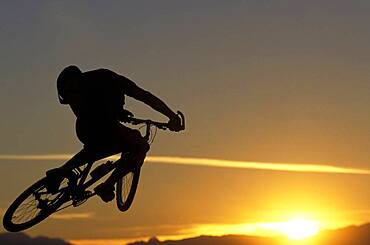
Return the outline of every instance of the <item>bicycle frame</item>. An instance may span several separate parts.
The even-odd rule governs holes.
[[[102,153],[98,156],[90,156],[93,155],[87,151],[89,150],[85,148],[71,158],[65,165],[66,168],[70,167],[74,172],[80,176],[77,183],[73,186],[64,187],[72,191],[71,196],[74,203],[73,205],[78,204],[79,198],[83,198],[83,202],[84,201],[97,194],[87,192],[86,189],[93,185],[102,178],[112,172],[117,166],[122,159],[122,157],[111,164],[108,171],[104,175],[97,178],[92,177],[86,182],[85,182],[88,176],[91,171],[93,165],[96,161],[114,155],[120,152],[109,152]],[[147,119],[141,119],[130,117],[127,118],[127,122],[136,125],[141,124],[145,124],[145,135],[142,137],[147,141],[149,141],[151,132],[151,126],[154,126],[160,129],[165,130],[169,127],[167,123],[158,122]],[[185,119],[183,114],[179,110],[178,113],[182,120],[182,128],[185,129]],[[79,168],[85,165],[87,166],[83,169]],[[132,169],[127,168],[127,173]]]

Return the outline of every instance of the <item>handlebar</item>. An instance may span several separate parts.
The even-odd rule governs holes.
[[[185,130],[185,118],[184,114],[180,111],[177,111],[177,114],[180,116],[181,120],[181,130]]]
[[[141,119],[133,117],[127,117],[125,121],[125,122],[130,123],[134,125],[142,124],[146,124],[149,128],[151,125],[155,126],[160,129],[164,130],[168,129],[168,123],[159,122],[150,120],[151,119]],[[179,111],[177,111],[177,116],[178,114],[181,119],[181,122],[180,131],[185,129],[185,117],[183,113]]]

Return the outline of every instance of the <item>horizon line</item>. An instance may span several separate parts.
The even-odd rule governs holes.
[[[341,167],[329,164],[286,163],[272,162],[241,161],[206,158],[171,156],[147,156],[144,162],[155,163],[195,166],[226,168],[249,169],[255,169],[259,170],[293,172],[327,173],[352,174],[370,175],[370,170],[366,169]],[[74,155],[70,154],[49,154],[27,155],[16,155],[4,154],[0,156],[0,160],[21,160],[25,161],[38,160],[64,160],[68,160]],[[118,156],[107,157],[113,159],[118,159]]]

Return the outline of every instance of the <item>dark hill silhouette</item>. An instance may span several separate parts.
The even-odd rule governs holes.
[[[129,245],[212,245],[247,245],[251,244],[256,245],[265,245],[269,244],[274,245],[278,244],[274,238],[258,237],[253,236],[235,235],[227,235],[225,236],[203,236],[174,241],[170,240],[161,242],[154,238],[151,239],[147,242],[137,242],[127,244]]]
[[[73,245],[61,239],[44,237],[44,236],[35,237],[33,238],[23,233],[1,233],[0,236],[0,244],[3,245]]]
[[[127,245],[281,245],[286,244],[286,240],[277,238],[258,237],[239,235],[227,235],[223,236],[203,236],[175,241],[170,240],[161,242],[154,238],[151,239],[147,242],[140,241],[138,242],[130,243]],[[370,224],[367,224],[359,226],[352,226],[336,230],[323,231],[318,235],[313,238],[307,240],[304,244],[317,245],[365,245],[370,244]]]
[[[347,244],[356,245],[361,245],[370,244],[370,223],[359,226],[351,226],[336,230],[322,232],[319,237],[319,241],[325,242],[321,244],[324,244],[347,245]]]
[[[130,245],[283,245],[287,243],[283,239],[240,235],[227,235],[223,236],[202,236],[180,240],[174,241],[171,240],[162,242],[155,238],[150,239],[148,242],[140,241],[127,244]],[[359,226],[352,226],[336,230],[322,231],[319,235],[304,243],[306,245],[365,245],[370,244],[370,223]],[[0,236],[0,244],[3,245],[73,245],[61,239],[45,237],[41,236],[33,238],[23,233],[2,233]]]

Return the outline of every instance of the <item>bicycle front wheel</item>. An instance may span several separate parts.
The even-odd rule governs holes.
[[[133,201],[135,196],[140,175],[140,167],[137,168],[129,171],[121,178],[117,181],[116,188],[116,196],[117,206],[119,210],[123,212],[128,210],[130,207]]]
[[[37,224],[46,218],[57,210],[64,202],[68,201],[68,197],[62,190],[54,194],[48,192],[46,188],[46,177],[41,179],[32,185],[16,198],[16,199],[9,207],[4,215],[3,220],[3,225],[5,229],[11,232],[18,232],[29,228]],[[66,186],[65,180],[63,182],[60,186]]]

